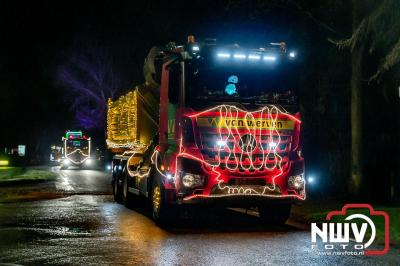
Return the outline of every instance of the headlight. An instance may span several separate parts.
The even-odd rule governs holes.
[[[224,147],[227,143],[227,141],[225,140],[218,140],[217,142],[217,146],[220,148]]]
[[[184,173],[182,177],[182,183],[184,186],[189,188],[194,187],[202,186],[204,182],[203,178],[199,175]]]
[[[92,159],[87,159],[85,162],[86,165],[91,165],[92,163]]]
[[[195,52],[199,52],[200,51],[200,47],[197,45],[193,45],[192,47],[192,51]]]
[[[288,186],[297,190],[303,189],[304,187],[305,181],[303,177],[303,175],[297,175],[293,176],[290,176],[288,182]]]
[[[66,159],[63,160],[63,164],[68,165],[70,164],[70,160],[66,158]]]
[[[272,141],[273,142],[269,142],[268,144],[269,148],[273,149],[276,148],[277,144],[278,143],[276,143]]]

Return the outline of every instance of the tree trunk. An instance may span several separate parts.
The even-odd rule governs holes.
[[[362,44],[361,46],[355,47],[352,53],[352,65],[351,88],[351,177],[349,185],[349,192],[354,195],[359,195],[362,181],[363,177],[362,172],[363,167],[362,144],[363,135],[362,128],[362,72],[363,54],[364,48]]]
[[[363,169],[362,142],[363,138],[362,117],[362,85],[363,67],[364,45],[361,41],[361,43],[352,48],[351,55],[352,66],[351,81],[351,176],[348,190],[352,195],[356,196],[361,194],[361,187],[363,180]],[[365,15],[369,2],[369,1],[352,0],[352,23],[353,33],[357,29]]]

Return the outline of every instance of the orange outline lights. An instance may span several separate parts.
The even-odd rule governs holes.
[[[107,138],[106,143],[109,148],[126,148],[130,149],[133,148],[137,148],[140,144],[137,138],[138,134],[137,133],[138,105],[137,88],[135,90],[121,97],[117,100],[113,102],[110,98],[108,101],[107,118]]]

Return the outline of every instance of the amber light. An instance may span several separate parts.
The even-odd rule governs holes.
[[[133,145],[137,140],[137,91],[135,90],[120,98],[114,103],[110,98],[108,102],[107,123],[107,143],[109,148],[124,147],[129,147]]]
[[[193,35],[188,35],[187,39],[187,43],[190,44],[194,44],[195,42],[195,36]]]

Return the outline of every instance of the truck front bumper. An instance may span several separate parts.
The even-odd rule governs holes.
[[[231,186],[229,189],[219,189],[218,187],[214,187],[210,194],[201,193],[189,195],[178,195],[177,202],[180,204],[208,204],[230,206],[235,207],[244,206],[242,207],[251,206],[256,206],[265,203],[274,203],[278,204],[283,203],[292,203],[299,202],[305,199],[305,195],[300,195],[296,193],[290,194],[282,194],[280,190],[277,186],[274,189],[263,186],[252,186],[236,188]]]
[[[271,197],[267,195],[239,195],[214,195],[207,196],[199,195],[195,195],[184,198],[178,200],[178,203],[183,204],[208,205],[207,204],[233,207],[247,207],[261,205],[266,203],[283,204],[290,204],[295,203],[301,201],[296,197],[292,196],[284,197]]]

